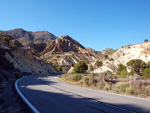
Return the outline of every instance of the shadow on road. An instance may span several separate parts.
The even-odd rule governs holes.
[[[40,80],[36,77],[33,77],[31,82],[30,79],[25,79],[20,82],[22,83],[19,83],[19,87],[24,96],[41,112],[44,113],[134,113],[132,112],[139,113],[150,113],[150,111],[139,107],[128,104],[112,104],[99,101],[94,100],[96,99],[89,98],[85,98],[78,95],[71,94],[64,92],[61,90],[51,87],[48,89],[41,88],[37,89],[25,87],[23,87],[25,83],[28,86],[38,86],[43,85],[43,81],[38,81]],[[49,81],[44,80],[44,84],[45,83],[51,86],[52,85],[56,84],[56,82]]]

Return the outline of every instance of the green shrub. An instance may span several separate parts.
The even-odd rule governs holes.
[[[139,59],[133,59],[129,61],[129,63],[128,61],[126,65],[130,68],[131,68],[131,71],[134,72],[135,72],[139,75],[143,75],[144,70],[146,67],[146,63],[143,61]]]
[[[133,76],[134,74],[133,70],[132,72],[131,70],[128,74],[129,76]]]
[[[97,60],[95,64],[95,66],[99,67],[103,65],[103,62],[98,60]]]
[[[146,63],[146,67],[149,68],[150,68],[150,61]]]
[[[85,73],[88,68],[88,65],[84,62],[86,61],[79,61],[74,67],[74,72],[77,73]]]
[[[18,48],[17,45],[12,45],[12,48],[17,49]]]
[[[73,76],[72,79],[73,81],[77,81],[76,82],[81,80],[83,76],[81,74],[77,74]]]
[[[120,75],[123,79],[127,74],[127,70],[122,70],[120,74]]]
[[[58,66],[55,68],[59,71],[62,71],[62,66],[58,65],[60,66]]]
[[[121,75],[122,70],[123,71],[126,71],[127,73],[127,69],[125,65],[121,64],[119,64],[116,72],[117,75]]]
[[[150,68],[146,68],[144,71],[144,78],[150,78]]]
[[[3,37],[3,41],[4,41],[8,43],[10,42],[10,38],[8,37]]]
[[[74,67],[74,63],[72,61],[70,65],[72,66],[70,67]]]
[[[108,55],[105,55],[104,58],[107,59],[108,59]]]
[[[112,58],[110,58],[109,61],[114,61],[114,59]]]
[[[75,72],[71,72],[71,74],[75,74]]]
[[[49,64],[52,65],[54,64],[50,61]]]
[[[148,39],[145,39],[144,42],[148,42]]]

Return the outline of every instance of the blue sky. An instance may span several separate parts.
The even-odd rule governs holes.
[[[62,35],[68,35],[80,42],[83,46],[92,48],[98,51],[102,51],[106,48],[120,49],[122,45],[123,46],[130,44],[135,44],[143,42],[145,38],[146,39],[150,40],[150,0],[0,0],[0,30],[9,30],[17,28],[22,28],[28,31],[48,31],[59,37]]]

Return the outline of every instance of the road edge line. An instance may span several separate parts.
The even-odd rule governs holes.
[[[18,87],[17,84],[19,80],[23,79],[24,78],[19,78],[21,79],[16,80],[15,85],[16,90],[21,97],[24,101],[30,108],[32,111],[36,113],[41,113],[29,102],[21,92]]]

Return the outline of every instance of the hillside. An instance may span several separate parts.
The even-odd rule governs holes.
[[[57,73],[57,71],[49,64],[44,63],[44,62],[39,59],[38,59],[34,56],[33,55],[29,49],[22,47],[24,46],[19,46],[17,45],[22,45],[18,42],[16,46],[13,39],[12,41],[11,38],[9,36],[0,34],[0,39],[0,65],[1,70],[0,74],[2,74],[2,76],[0,76],[0,80],[2,83],[4,79],[5,81],[5,78],[9,78],[11,74],[9,74],[9,70],[13,69],[15,72],[15,70],[21,72],[27,72],[34,75],[45,74]],[[9,39],[8,41],[5,39]]]
[[[16,80],[17,79],[24,76],[35,75],[48,75],[54,73],[58,73],[56,69],[52,66],[49,64],[45,63],[41,60],[37,58],[37,57],[33,55],[31,49],[28,48],[23,46],[20,42],[14,39],[14,37],[13,37],[1,32],[0,35],[0,104],[1,104],[0,108],[0,112],[23,113],[29,112],[29,110],[28,109],[20,99],[14,90],[14,83]],[[38,49],[41,50],[43,49],[41,47],[44,46],[44,44],[41,46],[42,45],[37,45],[35,46],[31,44],[31,46],[34,46],[36,51],[36,48],[40,48]]]
[[[34,32],[23,30],[25,29],[17,28],[19,29],[15,29],[7,31],[0,31],[8,35],[13,37],[13,38],[18,40],[19,42],[24,43],[28,42],[29,41],[48,41],[53,40],[57,38],[56,36],[46,31],[40,31]]]
[[[103,62],[103,66],[93,71],[95,73],[97,73],[102,72],[107,70],[114,71],[115,71],[116,67],[120,64],[122,64],[126,65],[127,62],[133,59],[140,59],[147,63],[149,60],[150,62],[150,42],[144,42],[146,43],[142,43],[134,45],[130,45],[123,47],[122,48],[117,50],[117,51],[110,55],[109,56],[107,59],[101,59]],[[94,65],[94,62],[93,63]]]

